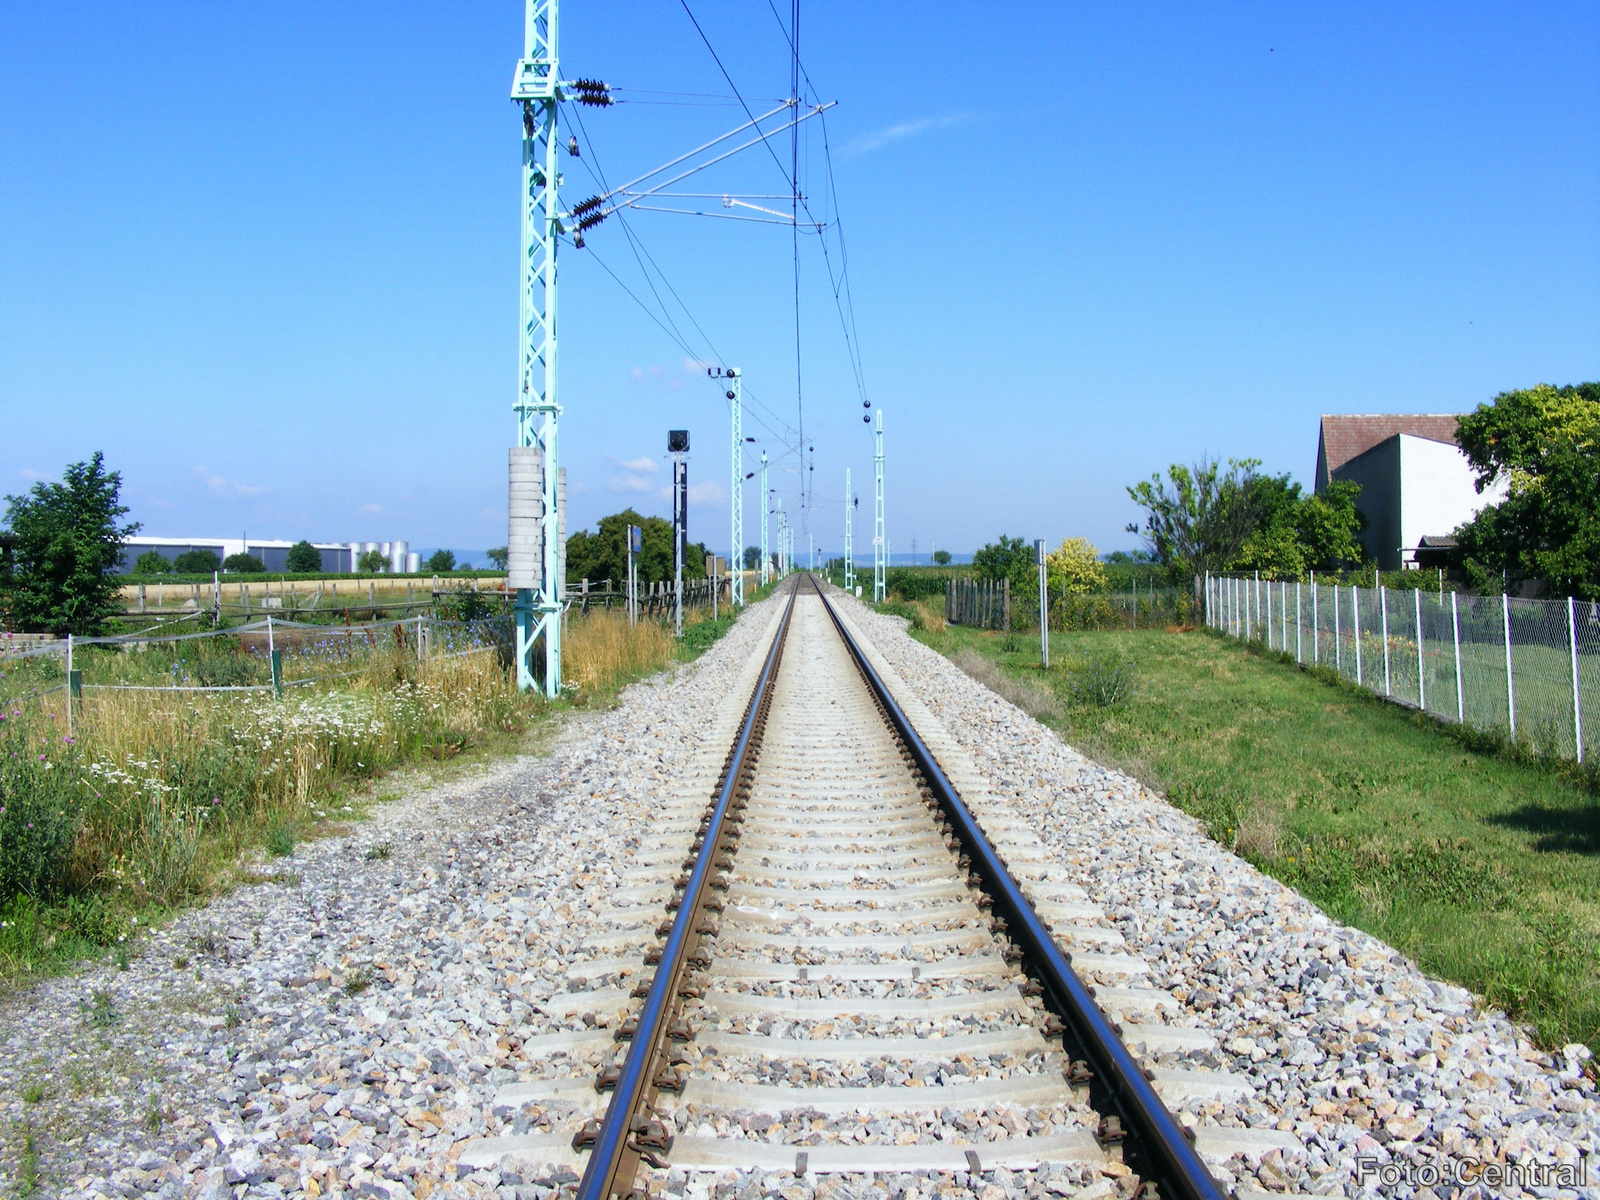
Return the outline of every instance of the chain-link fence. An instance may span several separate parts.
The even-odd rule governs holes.
[[[1544,752],[1584,761],[1594,753],[1600,718],[1600,605],[1572,600],[1552,601],[1428,591],[1210,576],[1202,582],[1206,623],[1214,629],[1292,656],[1299,663],[1324,666],[1385,697],[1479,729],[1497,731]]]

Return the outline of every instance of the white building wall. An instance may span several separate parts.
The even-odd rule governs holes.
[[[1506,497],[1506,487],[1503,479],[1481,494],[1475,490],[1475,475],[1465,454],[1457,446],[1403,434],[1399,436],[1400,454],[1401,545],[1409,550],[1417,547],[1424,535],[1448,535],[1488,505],[1498,503]]]

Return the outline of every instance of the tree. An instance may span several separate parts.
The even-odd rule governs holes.
[[[438,549],[427,559],[426,568],[430,572],[441,574],[453,571],[457,565],[453,552],[447,549]]]
[[[567,543],[567,576],[570,584],[586,579],[592,583],[614,580],[620,583],[627,579],[627,529],[630,524],[642,529],[642,545],[637,567],[640,583],[651,583],[672,579],[674,575],[673,533],[670,521],[657,517],[644,517],[630,508],[600,519],[595,532],[579,531],[570,536]],[[704,577],[706,550],[703,544],[693,543],[687,547],[684,574],[685,579]]]
[[[221,560],[215,552],[209,549],[193,548],[177,556],[173,562],[174,572],[180,574],[211,574],[221,569],[222,565]]]
[[[1153,561],[1163,566],[1172,582],[1180,583],[1197,574],[1250,568],[1271,575],[1297,577],[1311,570],[1330,570],[1360,562],[1361,554],[1355,537],[1365,523],[1354,504],[1360,485],[1335,481],[1323,495],[1305,496],[1289,475],[1264,476],[1257,473],[1258,459],[1229,460],[1226,473],[1215,460],[1203,459],[1191,468],[1173,463],[1164,482],[1159,475],[1128,489],[1130,496],[1147,511],[1144,527],[1130,523],[1128,531],[1144,534]]]
[[[288,550],[285,561],[285,567],[288,572],[305,574],[322,572],[323,566],[321,553],[306,540],[302,539]]]
[[[1036,588],[1036,568],[1033,547],[1023,538],[1009,538],[1002,533],[996,542],[984,544],[974,555],[972,561],[976,577],[981,580],[996,582],[1009,578],[1013,588],[1026,587],[1032,577]]]
[[[494,568],[503,571],[508,570],[509,556],[508,546],[486,550],[486,554]]]
[[[1096,547],[1085,538],[1077,537],[1063,540],[1059,548],[1046,556],[1047,581],[1051,595],[1082,594],[1104,590],[1108,584],[1107,575]]]
[[[1556,592],[1600,600],[1600,382],[1556,387],[1545,385],[1500,394],[1461,419],[1458,438],[1477,475],[1479,492],[1503,478],[1507,484],[1506,500],[1486,508],[1457,530],[1458,553],[1466,580],[1478,588],[1499,586],[1501,572],[1538,578]]]
[[[1225,474],[1217,461],[1204,457],[1191,468],[1176,463],[1169,466],[1166,482],[1158,475],[1127,489],[1131,498],[1147,511],[1143,529],[1136,523],[1128,525],[1128,532],[1143,533],[1155,561],[1164,566],[1175,582],[1197,573],[1224,571],[1232,566],[1255,526],[1250,494],[1259,460],[1230,460]]]
[[[742,557],[744,570],[756,570],[760,564],[760,550],[758,546],[751,545],[744,548]]]
[[[129,509],[119,504],[121,473],[105,471],[101,452],[96,452],[90,461],[68,465],[61,483],[37,483],[26,496],[7,496],[6,523],[15,538],[11,605],[15,618],[25,631],[48,631],[58,634],[93,635],[100,632],[106,620],[121,611],[117,583],[111,574],[121,559],[124,540],[138,531],[140,525],[118,523]]]
[[[136,559],[133,569],[133,574],[146,575],[167,574],[173,570],[173,563],[153,549],[141,553]]]
[[[265,566],[262,560],[258,557],[245,552],[241,552],[230,555],[224,560],[222,569],[229,573],[256,574],[265,573]]]
[[[934,564],[941,566],[947,566],[951,564],[952,560],[952,554],[947,550],[939,549],[934,551],[932,556]]]
[[[382,572],[388,567],[388,559],[381,550],[374,549],[360,555],[357,565],[359,572],[373,574]]]

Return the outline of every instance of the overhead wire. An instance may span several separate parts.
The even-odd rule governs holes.
[[[636,262],[660,308],[665,323],[602,262],[602,266],[655,321],[690,358],[703,363],[707,358],[690,347],[686,336],[678,328],[645,265],[646,259],[712,354],[711,361],[726,361],[711,339],[626,219],[619,211],[616,215],[634,255]],[[588,158],[579,157],[589,174],[604,191],[610,188],[579,109],[574,107],[572,111],[584,141],[590,149]],[[745,399],[752,401],[789,432],[781,434],[755,412],[751,414],[779,443],[785,445],[798,432],[761,400],[752,389],[745,387]]]

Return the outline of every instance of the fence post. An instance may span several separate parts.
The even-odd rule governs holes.
[[[1313,642],[1313,665],[1320,665],[1319,616],[1318,594],[1313,570],[1310,574],[1310,585],[1312,604]]]
[[[1575,605],[1573,597],[1569,596],[1567,600],[1572,688],[1576,760],[1581,766],[1584,755],[1578,656],[1575,629]]]
[[[1342,674],[1342,643],[1340,623],[1340,606],[1339,602],[1340,590],[1336,582],[1331,589],[1334,601],[1334,626],[1333,630],[1335,642],[1335,669]]]
[[[1459,624],[1457,592],[1451,591],[1451,607],[1455,670],[1455,680],[1458,709],[1458,723],[1464,724],[1464,693],[1461,668]]]
[[[1352,583],[1352,622],[1355,657],[1356,681],[1359,685],[1363,685],[1363,668],[1360,639],[1361,635],[1359,616],[1359,594],[1358,585]]]
[[[1265,582],[1266,589],[1264,619],[1264,636],[1266,647],[1269,651],[1272,647],[1272,636],[1271,621],[1272,611],[1271,580]]]
[[[1426,712],[1425,691],[1425,665],[1423,635],[1421,626],[1420,603],[1420,588],[1416,588],[1414,592],[1416,644],[1417,648],[1417,660],[1419,676],[1418,685],[1418,708]]]
[[[1009,585],[1009,576],[1002,583],[1002,618],[1005,631],[1009,633],[1012,627],[1011,622]]]
[[[1303,642],[1302,633],[1303,627],[1301,605],[1301,584],[1297,579],[1295,592],[1296,604],[1295,608],[1296,624],[1296,645],[1295,654],[1297,663],[1303,663]]]
[[[1391,696],[1390,651],[1387,623],[1386,587],[1381,585],[1378,589],[1380,602],[1380,621],[1383,651],[1385,696]]]
[[[1508,698],[1508,720],[1510,736],[1515,741],[1516,735],[1514,685],[1514,679],[1509,618],[1509,593],[1502,592],[1502,606],[1506,675]]]

